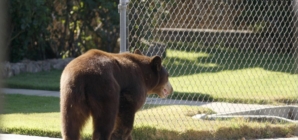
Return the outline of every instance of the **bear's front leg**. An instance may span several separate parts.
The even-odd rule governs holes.
[[[135,115],[137,108],[136,110],[136,106],[131,100],[127,100],[125,97],[120,100],[119,110],[116,122],[113,133],[112,134],[112,140],[132,140],[131,133],[132,132]]]
[[[128,111],[124,111],[121,113],[119,113],[117,119],[115,128],[112,135],[112,140],[132,140],[131,134],[133,127],[135,112]]]

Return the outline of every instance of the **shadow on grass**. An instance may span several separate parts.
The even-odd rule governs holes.
[[[49,90],[55,91],[59,91],[60,75],[61,77],[62,70],[52,70],[50,71],[46,71],[35,73],[22,73],[18,75],[8,78],[4,80],[4,86],[8,88],[13,88],[30,89]]]
[[[134,128],[132,135],[134,139],[151,140],[158,140],[169,139],[182,140],[189,139],[187,140],[203,139],[216,140],[220,139],[224,140],[235,139],[241,139],[245,138],[247,139],[266,138],[281,137],[285,137],[288,135],[294,135],[297,128],[294,123],[293,125],[285,126],[272,126],[268,125],[265,127],[253,127],[246,125],[242,125],[238,127],[222,127],[214,131],[202,130],[187,130],[183,132],[180,132],[163,129],[158,129],[154,127],[147,126],[137,127],[139,128]]]
[[[38,129],[18,128],[0,128],[0,129],[2,133],[15,134],[27,135],[36,136],[50,137],[55,138],[61,138],[62,136],[61,137],[61,132],[59,131],[48,131],[48,130],[46,131]],[[89,136],[90,138],[90,135]]]
[[[4,97],[5,101],[3,106],[4,106],[2,113],[3,114],[23,113],[25,114],[28,113],[45,113],[56,112],[60,112],[59,99],[60,98],[54,97],[47,97],[35,96],[21,95],[17,94],[7,95],[7,93]]]
[[[233,139],[244,139],[242,138],[250,139],[263,138],[286,137],[291,135],[295,135],[296,129],[297,131],[297,127],[294,123],[293,125],[266,125],[265,127],[261,126],[253,127],[246,125],[242,125],[238,127],[223,127],[218,129],[214,131],[204,130],[187,130],[182,132],[170,130],[163,129],[159,129],[155,127],[145,126],[138,127],[133,129],[132,135],[133,139],[152,140],[164,140],[169,139],[182,140],[189,139],[187,140],[203,139],[216,140],[220,139],[224,140]],[[61,135],[59,131],[45,131],[37,129],[15,128],[1,128],[2,133],[10,133],[26,135],[42,136],[49,137],[56,137],[61,138]],[[84,134],[82,139],[91,139],[91,134]]]
[[[223,98],[213,97],[212,95],[208,94],[193,92],[175,92],[167,98],[170,98],[168,99],[184,100],[191,101],[210,102],[226,102],[233,103],[252,104],[274,104],[278,103],[285,104],[297,104],[298,102],[298,100],[289,98],[273,99],[251,99],[233,98],[229,97],[227,98]]]
[[[214,101],[214,98],[211,96],[213,95],[201,93],[190,92],[192,93],[188,92],[175,92],[168,98],[173,99],[178,99],[183,100],[196,101],[209,102]]]
[[[233,49],[234,50],[228,49],[211,47],[207,48],[201,48],[199,47],[195,49],[178,49],[183,50],[187,52],[200,53],[198,52],[207,54],[209,56],[197,57],[195,61],[192,61],[186,58],[185,59],[179,58],[179,56],[165,59],[165,63],[168,64],[167,68],[172,78],[173,77],[177,77],[187,75],[202,73],[210,73],[223,71],[228,70],[236,70],[250,68],[256,68],[256,67],[271,71],[281,72],[293,74],[296,73],[294,56],[290,53],[268,53],[254,52],[249,50]]]

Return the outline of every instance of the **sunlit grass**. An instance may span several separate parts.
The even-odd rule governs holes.
[[[215,98],[224,99],[234,98],[235,99],[247,99],[266,100],[270,100],[287,99],[289,100],[298,98],[297,89],[297,82],[298,76],[284,73],[267,71],[263,69],[259,68],[254,68],[250,69],[246,69],[234,71],[227,71],[214,73],[198,74],[176,77],[170,79],[174,87],[176,92],[188,92],[203,93],[208,94]],[[248,74],[253,73],[254,74]]]
[[[221,58],[215,54],[208,54],[205,52],[191,52],[172,50],[167,50],[167,57],[164,63],[170,71],[170,75],[173,75],[170,80],[174,88],[175,92],[182,93],[207,94],[212,97],[215,101],[223,101],[234,102],[254,103],[297,102],[298,94],[298,81],[297,83],[298,75],[287,71],[283,66],[292,66],[287,68],[289,71],[293,68],[291,60],[278,60],[278,58],[269,58],[275,66],[270,66],[267,64],[262,64],[262,60],[255,60],[255,58],[240,58],[246,61],[250,60],[251,62],[246,64],[241,62],[231,62],[240,57],[232,54],[228,54],[224,57],[230,57],[235,59],[225,58]],[[288,65],[284,62],[290,63]]]

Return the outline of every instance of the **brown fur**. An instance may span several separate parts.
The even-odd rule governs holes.
[[[143,56],[139,51],[135,51],[135,54],[128,53],[118,54],[112,54],[97,50],[91,50],[75,59],[67,65],[62,74],[60,84],[61,99],[60,104],[62,120],[62,135],[64,140],[76,140],[80,139],[80,132],[86,121],[92,115],[93,125],[93,140],[104,140],[117,139],[130,140],[131,138],[131,132],[133,128],[133,124],[136,111],[144,104],[147,94],[158,93],[161,97],[163,87],[168,81],[168,74],[161,64],[161,58],[157,56],[151,57]]]

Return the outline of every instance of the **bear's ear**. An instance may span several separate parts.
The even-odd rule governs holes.
[[[141,51],[138,49],[137,48],[134,52],[134,54],[136,54],[143,55]]]
[[[154,56],[151,60],[151,65],[153,68],[154,69],[158,71],[160,71],[162,66],[161,67],[162,60],[160,56]]]

